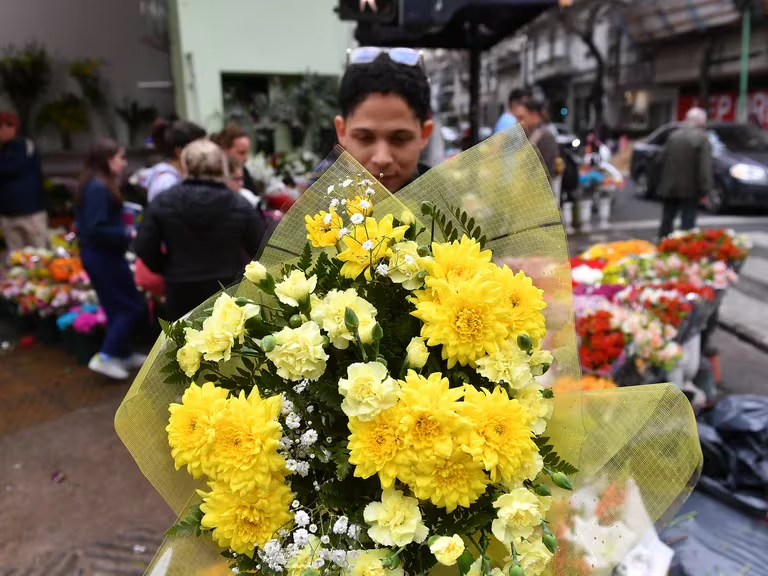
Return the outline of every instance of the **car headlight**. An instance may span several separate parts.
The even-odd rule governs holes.
[[[581,143],[580,139],[577,138],[572,141],[572,147],[574,148],[578,148],[581,144]]]
[[[738,163],[731,167],[729,171],[732,177],[742,182],[757,183],[768,182],[768,171],[762,167],[750,164]]]

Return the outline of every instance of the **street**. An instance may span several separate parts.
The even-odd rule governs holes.
[[[162,531],[173,522],[173,515],[142,476],[114,432],[112,417],[128,386],[109,384],[81,367],[74,366],[66,356],[39,343],[30,349],[15,349],[0,358],[0,370],[4,383],[0,390],[0,411],[8,415],[0,432],[0,501],[5,521],[0,528],[0,576],[94,574],[141,574],[162,538]],[[711,216],[703,213],[698,223],[703,226],[724,226],[747,234],[755,246],[737,287],[729,292],[720,317],[724,325],[716,334],[713,342],[720,352],[724,394],[768,394],[768,321],[763,303],[768,299],[768,215]],[[661,209],[659,202],[639,200],[628,190],[616,200],[613,229],[570,238],[572,255],[594,243],[637,237],[654,241]]]

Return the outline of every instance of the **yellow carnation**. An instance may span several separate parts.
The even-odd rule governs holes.
[[[376,549],[372,550],[367,550],[361,553],[352,563],[351,568],[343,573],[349,576],[405,576],[404,569],[400,566],[392,569],[388,568],[385,569],[382,565],[382,560],[391,555],[391,551],[387,549]]]
[[[343,226],[343,220],[332,208],[329,213],[322,211],[312,217],[305,215],[306,228],[308,233],[307,238],[315,248],[320,248],[333,246],[340,240],[339,233]]]
[[[366,218],[364,224],[356,225],[350,234],[345,235],[343,239],[346,249],[337,256],[338,260],[345,262],[340,272],[345,278],[356,279],[363,273],[369,282],[372,278],[371,270],[380,261],[390,255],[390,246],[403,239],[409,226],[393,227],[393,214],[388,214],[378,222],[373,218]]]
[[[391,255],[388,261],[388,277],[395,283],[402,284],[405,289],[410,290],[414,290],[422,286],[423,282],[418,276],[422,269],[421,265],[422,259],[418,254],[418,243],[411,241],[397,243],[393,246]]]
[[[384,546],[404,546],[413,542],[420,543],[424,541],[428,534],[428,528],[423,524],[417,498],[405,497],[401,491],[389,488],[382,491],[382,502],[374,502],[367,505],[364,510],[364,519],[370,526],[368,534],[374,542]]]
[[[529,417],[524,407],[516,400],[510,400],[506,392],[499,386],[492,392],[486,390],[480,391],[471,386],[466,386],[462,412],[474,425],[468,442],[464,449],[476,459],[483,462],[485,469],[489,471],[493,482],[501,481],[510,482],[531,471],[538,455],[538,450],[531,437],[531,431],[528,425]]]
[[[312,568],[313,561],[319,558],[319,552],[322,547],[319,538],[310,534],[308,544],[302,548],[293,556],[289,559],[286,565],[288,576],[301,576],[304,571]]]
[[[245,315],[243,308],[238,305],[233,298],[226,293],[222,293],[217,299],[214,305],[211,317],[207,319],[203,325],[203,331],[206,332],[206,325],[216,326],[215,329],[231,334],[234,339],[241,339],[244,333]]]
[[[465,547],[462,539],[458,534],[451,537],[444,536],[437,539],[429,546],[430,550],[440,564],[447,566],[451,566],[455,565],[459,557],[464,551]]]
[[[540,385],[532,381],[529,385],[517,391],[514,398],[524,407],[528,414],[528,422],[532,431],[536,436],[545,433],[547,422],[551,417],[554,409],[554,400],[543,397],[541,393],[543,389]]]
[[[314,322],[305,322],[301,327],[294,329],[286,327],[274,335],[276,346],[271,352],[266,353],[267,358],[278,368],[278,375],[286,380],[299,381],[304,379],[316,380],[322,376],[325,371],[328,357],[323,348],[323,339],[318,325]]]
[[[429,351],[422,338],[414,337],[411,340],[406,349],[407,355],[407,361],[408,367],[418,370],[425,366],[429,357]]]
[[[354,289],[350,288],[344,291],[332,290],[321,300],[313,295],[312,302],[311,319],[319,325],[328,335],[334,347],[341,349],[347,349],[350,343],[355,341],[354,335],[347,329],[345,321],[345,312],[348,307],[355,312],[359,321],[358,332],[363,343],[370,343],[372,339],[371,333],[376,322],[377,309],[364,299],[360,297]]]
[[[378,362],[370,362],[368,363],[356,363],[349,366],[347,370],[347,379],[339,379],[339,392],[345,397],[340,407],[348,417],[356,417],[363,421],[371,420],[382,411],[397,404],[399,387],[397,381],[389,377],[387,369],[384,365]]]
[[[538,348],[534,350],[529,359],[529,364],[531,368],[532,375],[535,377],[544,375],[544,368],[551,366],[554,361],[553,354],[549,351]]]
[[[289,276],[275,286],[275,295],[282,304],[296,308],[300,307],[300,303],[308,300],[310,294],[314,292],[317,282],[317,277],[313,275],[308,279],[302,270],[292,270]]]
[[[195,478],[199,478],[203,472],[203,463],[215,438],[217,420],[227,403],[228,391],[207,381],[202,387],[195,384],[190,385],[183,395],[181,404],[172,403],[169,408],[170,414],[169,423],[166,429],[173,459],[177,470],[186,465],[189,473]]]
[[[525,576],[540,576],[545,573],[553,557],[553,555],[546,547],[539,538],[534,540],[525,540],[515,544],[515,549],[518,557],[518,561],[524,572]],[[507,573],[512,564],[512,559],[507,557],[508,564],[505,565],[504,572]]]
[[[409,369],[404,382],[400,381],[400,427],[404,435],[405,442],[413,460],[420,460],[433,454],[437,454],[446,458],[450,457],[454,448],[454,440],[470,429],[471,423],[459,414],[462,408],[460,401],[464,393],[463,388],[451,388],[447,378],[443,378],[441,373],[433,373],[426,378]]]
[[[240,396],[231,398],[219,415],[215,437],[211,445],[210,466],[205,471],[210,478],[227,484],[234,493],[241,493],[252,490],[257,484],[266,485],[276,476],[282,477],[286,474],[285,462],[278,454],[281,428],[277,420],[281,404],[280,395],[264,400],[260,398],[258,390],[255,386],[248,397],[241,391]]]
[[[495,383],[506,382],[514,389],[525,387],[532,381],[532,376],[529,362],[530,358],[527,353],[519,348],[515,342],[508,340],[493,353],[476,361],[478,373]]]
[[[507,545],[520,539],[530,537],[533,533],[535,527],[541,524],[542,514],[539,498],[526,488],[520,487],[500,497],[494,502],[493,506],[498,509],[497,517],[492,524],[492,532],[496,538]]]
[[[477,461],[458,447],[449,458],[434,456],[427,458],[419,459],[412,468],[410,476],[406,478],[416,497],[422,500],[431,500],[434,505],[446,508],[447,512],[452,512],[458,506],[468,508],[484,493],[489,482],[488,475],[484,472],[482,463]]]
[[[259,284],[262,280],[266,279],[268,273],[266,269],[259,261],[253,261],[247,265],[245,269],[245,277],[250,281],[255,284]]]
[[[196,374],[200,367],[202,356],[201,352],[192,345],[187,343],[186,345],[178,349],[176,357],[178,363],[180,367],[188,377],[192,378]]]
[[[262,547],[275,536],[276,532],[290,522],[292,518],[289,507],[293,497],[289,487],[281,481],[274,480],[268,484],[255,486],[251,491],[236,495],[230,491],[228,486],[218,483],[212,483],[210,492],[198,492],[204,498],[200,508],[204,514],[200,524],[205,528],[213,530],[212,537],[221,548],[230,549],[237,553],[253,557],[256,546]]]
[[[495,269],[495,277],[501,289],[501,303],[500,308],[504,308],[508,318],[508,327],[511,335],[515,337],[520,334],[526,334],[533,339],[541,339],[546,335],[545,320],[542,312],[547,305],[543,297],[543,291],[535,287],[531,279],[522,272],[515,274],[506,265]]]
[[[482,564],[484,558],[480,557],[475,560],[471,566],[466,576],[482,576]]]
[[[208,318],[204,323],[200,338],[203,347],[205,360],[214,362],[225,361],[229,361],[231,357],[231,350],[234,343],[234,337],[231,332],[212,320],[212,318]]]
[[[357,195],[353,200],[347,202],[347,213],[350,217],[354,214],[361,214],[366,217],[371,216],[373,212],[373,204],[370,197]]]
[[[498,305],[499,289],[498,285],[488,274],[479,274],[474,277],[461,283],[458,291],[451,286],[428,277],[427,282],[428,290],[414,292],[414,301],[416,309],[412,314],[424,322],[421,331],[421,336],[426,339],[429,346],[442,346],[442,357],[447,360],[448,367],[452,368],[456,363],[474,366],[476,360],[497,350],[500,344],[506,340],[508,335],[508,311]]]
[[[403,452],[403,438],[399,429],[400,419],[400,412],[397,405],[380,413],[372,421],[364,422],[355,418],[350,419],[348,425],[350,432],[348,449],[350,450],[349,463],[356,466],[354,476],[362,478],[368,478],[378,473],[383,488],[388,488],[392,486],[401,469],[402,465],[406,463]]]

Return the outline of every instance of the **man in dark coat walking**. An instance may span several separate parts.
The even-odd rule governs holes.
[[[682,230],[689,230],[695,227],[698,207],[701,199],[709,193],[713,184],[711,147],[706,129],[707,115],[702,108],[693,108],[686,114],[686,124],[670,136],[662,154],[662,168],[659,189],[659,195],[663,202],[663,215],[659,234],[662,239],[673,231],[675,219],[678,213],[682,213]]]

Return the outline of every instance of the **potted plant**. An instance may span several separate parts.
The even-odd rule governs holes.
[[[51,78],[51,59],[45,48],[41,44],[32,43],[21,49],[15,47],[11,45],[4,49],[0,58],[0,90],[6,94],[19,116],[21,132],[26,135],[30,133],[32,114],[34,107],[50,86]]]
[[[53,101],[46,103],[42,108],[37,118],[36,127],[40,130],[52,127],[59,131],[62,148],[66,150],[72,150],[72,135],[86,132],[89,126],[88,113],[85,102],[79,97],[74,94],[68,93]]]

